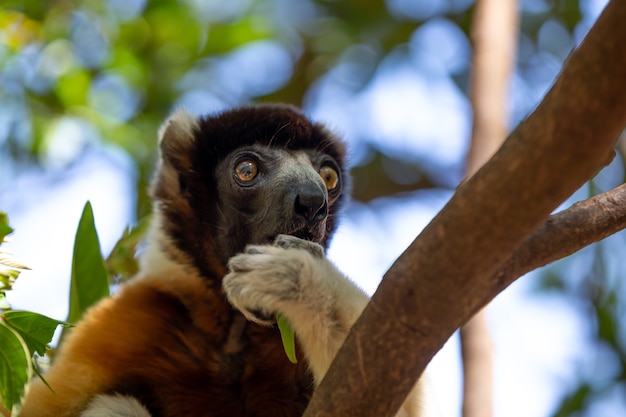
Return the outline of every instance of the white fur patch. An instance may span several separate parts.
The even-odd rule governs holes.
[[[175,129],[176,136],[180,138],[188,138],[189,140],[193,139],[194,131],[197,126],[197,119],[191,115],[184,109],[177,109],[160,127],[158,133],[159,141],[161,141],[165,135],[165,133],[169,128]]]
[[[143,406],[136,398],[128,396],[116,395],[98,395],[92,401],[87,409],[81,413],[80,417],[151,417],[150,413]]]
[[[140,270],[143,276],[168,277],[181,273],[189,269],[190,265],[183,265],[172,258],[172,256],[183,257],[171,240],[163,231],[163,216],[160,209],[155,205],[153,208],[152,220],[145,239],[146,245],[139,257]],[[168,256],[164,246],[168,246]]]

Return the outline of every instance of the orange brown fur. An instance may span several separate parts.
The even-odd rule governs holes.
[[[45,376],[55,393],[36,380],[28,396],[38,401],[26,401],[21,417],[76,416],[97,393],[118,392],[133,395],[149,407],[154,416],[245,416],[252,409],[257,416],[296,416],[301,414],[307,403],[312,386],[309,374],[304,366],[294,366],[286,360],[276,329],[257,326],[242,321],[242,330],[249,338],[245,346],[228,342],[230,326],[237,315],[219,292],[207,288],[199,277],[182,275],[170,277],[167,282],[149,276],[136,278],[118,294],[102,302],[89,312],[76,330],[69,337],[55,365]]]

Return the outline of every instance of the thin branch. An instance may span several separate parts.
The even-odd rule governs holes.
[[[616,188],[583,201],[576,203],[568,209],[549,217],[546,221],[529,236],[524,241],[516,250],[509,259],[490,279],[500,289],[504,289],[519,277],[528,272],[562,258],[566,257],[591,244],[599,241],[626,228],[626,183]]]
[[[314,393],[304,416],[372,416],[387,417],[394,414],[426,365],[454,331],[504,287],[487,278],[501,270],[516,248],[563,201],[606,164],[618,136],[626,124],[626,34],[626,1],[613,0],[608,5],[581,45],[571,56],[553,87],[532,115],[518,127],[493,158],[458,190],[446,206],[388,271],[371,301],[353,328],[322,383]],[[370,375],[361,375],[363,369]]]

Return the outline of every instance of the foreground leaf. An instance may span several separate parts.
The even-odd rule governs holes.
[[[294,332],[290,324],[286,318],[283,315],[279,314],[276,317],[277,324],[281,335],[281,338],[285,352],[290,362],[297,363],[295,348],[295,341]]]
[[[26,384],[32,376],[33,371],[32,367],[31,358],[27,345],[18,332],[8,326],[4,320],[0,316],[0,395],[2,399],[3,406],[9,410],[13,410],[13,415],[17,415],[22,398],[24,397]]]
[[[95,226],[93,212],[91,205],[88,201],[84,208],[79,224],[75,239],[72,267],[70,290],[70,304],[67,322],[74,323],[79,320],[86,309],[101,299],[109,295],[108,277],[104,265],[97,233]]]
[[[19,334],[29,348],[30,357],[36,353],[42,356],[46,353],[47,346],[51,341],[55,331],[59,325],[68,326],[68,324],[45,316],[40,314],[26,311],[9,311],[3,314],[6,323]]]

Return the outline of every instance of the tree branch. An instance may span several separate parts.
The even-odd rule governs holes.
[[[515,249],[559,204],[606,164],[609,154],[626,122],[626,93],[626,1],[613,0],[608,5],[579,48],[572,54],[555,84],[532,115],[517,128],[494,157],[475,175],[460,187],[446,206],[424,230],[386,274],[373,298],[352,330],[321,385],[315,392],[304,416],[389,416],[393,415],[426,365],[452,333],[503,288],[487,278],[501,270]]]
[[[504,289],[522,275],[535,269],[570,255],[592,243],[597,242],[613,234],[626,228],[626,183],[616,188],[583,201],[576,203],[568,209],[551,216],[529,236],[524,240],[507,261],[490,279],[499,290]]]

